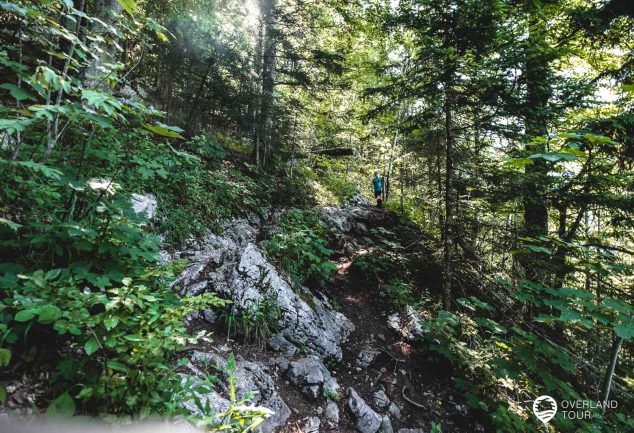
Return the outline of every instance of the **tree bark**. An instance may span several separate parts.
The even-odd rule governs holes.
[[[453,192],[453,147],[454,143],[452,111],[453,99],[451,85],[447,85],[445,91],[445,101],[444,105],[445,123],[446,142],[445,181],[445,224],[444,247],[444,264],[443,287],[443,297],[444,309],[449,311],[451,304],[452,280],[453,226],[453,211],[454,207]]]
[[[602,387],[601,393],[600,400],[603,404],[604,409],[609,397],[610,390],[618,358],[618,354],[622,344],[623,339],[617,336],[614,341],[612,345],[610,360],[608,366],[603,382]]]
[[[267,161],[270,157],[273,137],[273,112],[275,85],[276,59],[276,55],[278,39],[275,23],[275,14],[276,0],[261,0],[260,4],[263,21],[264,30],[262,66],[262,87],[259,124],[260,132],[258,140],[262,147],[262,158],[261,165],[266,165]]]
[[[528,3],[528,38],[525,50],[526,62],[525,66],[526,88],[525,115],[526,149],[527,153],[542,153],[546,151],[545,143],[531,144],[531,140],[537,137],[545,137],[547,133],[548,116],[547,107],[550,96],[550,85],[548,81],[548,65],[546,33],[546,21],[541,17],[540,8],[540,1],[533,0]],[[548,168],[545,161],[541,159],[536,159],[533,164],[527,165],[525,169],[526,181],[523,197],[524,235],[528,237],[536,237],[548,235],[548,215],[547,202],[544,190],[543,183],[547,175]],[[522,264],[529,279],[540,281],[543,267],[536,258],[527,255]]]

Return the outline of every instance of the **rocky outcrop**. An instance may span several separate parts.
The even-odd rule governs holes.
[[[355,421],[355,428],[361,433],[375,433],[379,431],[383,423],[383,418],[372,409],[357,393],[353,388],[348,388],[347,406],[351,413]]]
[[[132,206],[134,212],[138,214],[144,213],[150,221],[155,217],[158,205],[156,197],[151,194],[140,195],[142,194],[133,193],[131,198],[131,202]]]
[[[235,363],[234,377],[236,390],[236,396],[238,400],[246,399],[249,406],[263,407],[271,411],[272,415],[261,424],[260,428],[263,433],[272,433],[276,427],[284,424],[291,415],[291,411],[278,393],[272,378],[260,363],[247,361],[238,357]],[[205,377],[213,373],[220,381],[211,389],[207,389],[201,392],[196,391],[200,407],[193,398],[185,403],[185,407],[191,412],[198,415],[204,415],[202,408],[208,406],[213,413],[223,413],[230,407],[229,392],[228,388],[229,372],[226,359],[217,354],[196,351],[191,354],[190,362],[187,366],[193,375],[194,389],[205,389],[200,385]]]
[[[322,208],[321,215],[321,220],[331,231],[340,245],[341,246],[350,238],[356,235],[362,235],[368,232],[369,229],[377,227],[390,227],[398,224],[398,216],[381,208],[374,206],[364,198],[360,196],[356,196],[351,199],[349,204],[341,206],[327,206]]]
[[[332,357],[338,360],[342,357],[341,344],[354,328],[351,322],[342,314],[332,309],[327,298],[319,294],[314,294],[304,287],[297,293],[285,278],[266,258],[256,243],[259,225],[244,220],[237,220],[227,227],[222,235],[208,235],[190,258],[191,264],[174,284],[183,294],[194,295],[210,291],[218,293],[222,297],[232,301],[231,307],[238,314],[254,307],[273,304],[280,313],[277,326],[281,331],[269,345],[280,350],[289,356],[294,355],[291,345],[323,358]]]
[[[423,330],[420,322],[421,320],[420,315],[411,306],[407,305],[400,312],[392,314],[388,318],[388,326],[406,340],[413,341],[423,336]]]
[[[329,396],[338,395],[339,386],[336,380],[330,373],[317,356],[309,356],[289,363],[288,376],[291,382],[300,387],[303,393],[308,397],[314,400],[322,396]]]

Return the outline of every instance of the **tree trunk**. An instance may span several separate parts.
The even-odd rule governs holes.
[[[546,23],[540,13],[540,1],[532,0],[528,6],[529,23],[528,34],[528,39],[525,51],[526,57],[525,71],[526,83],[525,119],[526,137],[526,153],[542,153],[546,151],[545,143],[530,144],[534,138],[546,136],[549,117],[547,107],[550,96],[550,85],[548,81],[548,66],[546,32]],[[535,159],[533,164],[525,167],[526,183],[523,193],[524,221],[524,235],[528,237],[536,237],[548,235],[548,212],[543,183],[547,175],[548,168],[545,161],[541,159]],[[543,267],[536,258],[526,254],[523,264],[527,278],[540,281]]]
[[[271,153],[273,134],[273,113],[275,82],[275,77],[277,42],[277,32],[275,26],[275,4],[276,0],[261,0],[261,11],[263,19],[264,30],[262,68],[262,87],[259,126],[260,130],[259,139],[263,152],[261,164],[266,165]]]
[[[453,241],[453,211],[454,207],[453,190],[453,146],[454,142],[453,129],[452,108],[453,100],[452,89],[446,84],[444,110],[445,118],[446,148],[445,175],[445,221],[444,250],[443,300],[445,310],[450,310],[451,302],[452,280],[452,263]]]
[[[264,20],[262,11],[261,9],[258,28],[258,35],[255,52],[254,66],[255,80],[253,86],[254,101],[251,102],[249,109],[249,118],[253,125],[252,139],[253,141],[253,153],[256,166],[259,171],[261,163],[260,134],[260,129],[259,124],[261,104],[262,94],[262,64],[264,41]]]
[[[610,359],[603,382],[602,387],[601,393],[600,400],[603,404],[604,409],[609,397],[610,390],[616,365],[618,358],[618,354],[622,344],[623,340],[622,338],[617,336],[614,341],[612,346]]]

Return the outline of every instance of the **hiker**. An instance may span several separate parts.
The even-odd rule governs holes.
[[[374,177],[372,183],[374,192],[378,207],[382,207],[383,203],[384,183],[383,179],[378,172],[374,172]]]

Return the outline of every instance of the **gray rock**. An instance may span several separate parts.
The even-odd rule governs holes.
[[[267,340],[268,347],[272,350],[283,353],[287,357],[292,357],[298,352],[298,348],[287,340],[283,335],[278,333]]]
[[[274,358],[270,359],[271,364],[276,366],[277,367],[278,367],[281,372],[285,372],[288,370],[289,366],[289,361],[288,359],[284,357],[279,356]]]
[[[347,392],[348,394],[347,405],[355,420],[355,428],[361,433],[377,433],[381,427],[384,419],[374,411],[365,402],[356,392],[353,388],[348,388]]]
[[[262,433],[272,433],[276,427],[284,424],[291,415],[291,411],[278,393],[272,378],[261,364],[238,358],[236,362],[234,376],[237,399],[251,397],[247,403],[251,406],[257,406],[264,407],[273,411],[273,415],[264,421],[260,426]],[[230,406],[228,383],[227,361],[223,356],[213,353],[196,351],[191,354],[190,362],[187,366],[193,375],[192,381],[196,384],[201,384],[203,378],[213,372],[219,380],[214,388],[198,395],[204,407],[208,402],[213,412],[224,413]],[[189,411],[196,415],[205,415],[197,404],[193,400],[189,400],[183,404]]]
[[[364,350],[359,353],[356,359],[356,365],[361,368],[366,368],[370,366],[378,356],[381,352],[374,350]]]
[[[419,314],[411,306],[406,305],[401,312],[395,313],[388,317],[388,326],[407,340],[413,341],[419,338],[424,334],[420,322],[421,319]]]
[[[215,311],[211,309],[205,309],[204,311],[203,309],[203,314],[204,320],[208,322],[209,323],[215,323],[217,319],[217,315]]]
[[[398,221],[398,216],[370,204],[366,199],[361,200],[356,200],[355,203],[341,206],[327,206],[322,208],[321,213],[321,220],[325,226],[329,228],[337,241],[338,247],[342,248],[355,235],[361,235],[367,232],[371,228],[382,226],[387,227],[395,225]]]
[[[321,423],[320,419],[318,417],[314,416],[309,418],[306,421],[302,426],[302,429],[304,433],[319,433],[319,431]]]
[[[330,373],[317,356],[307,356],[307,357],[299,359],[290,363],[288,371],[288,377],[293,384],[301,387],[302,392],[310,398],[316,399],[325,394],[337,394],[339,390],[339,386],[336,380]]]
[[[390,403],[388,407],[388,411],[389,415],[396,419],[400,420],[402,416],[401,411],[399,406],[392,402],[393,403]]]
[[[280,313],[277,325],[281,331],[273,343],[286,355],[300,346],[309,353],[317,355],[322,358],[331,357],[340,360],[342,356],[341,344],[355,328],[343,314],[334,310],[325,296],[311,293],[308,289],[302,289],[302,293],[297,293],[282,274],[266,259],[256,243],[259,227],[245,220],[234,220],[221,236],[210,234],[202,241],[191,245],[191,264],[179,277],[173,285],[183,294],[194,295],[209,291],[214,291],[224,298],[232,301],[231,308],[238,314],[266,300],[273,301]]]
[[[392,425],[389,417],[387,416],[383,416],[379,430],[380,433],[394,433]]]
[[[373,395],[373,400],[376,407],[380,409],[384,409],[388,407],[390,404],[390,400],[386,394],[383,390],[377,390]]]
[[[325,417],[330,427],[336,427],[339,423],[339,409],[337,405],[333,400],[329,400],[326,406],[325,411]]]
[[[131,202],[132,206],[134,212],[138,214],[144,213],[150,221],[155,217],[158,205],[157,204],[157,200],[155,196],[151,194],[147,194],[143,195],[134,193],[131,198]]]

